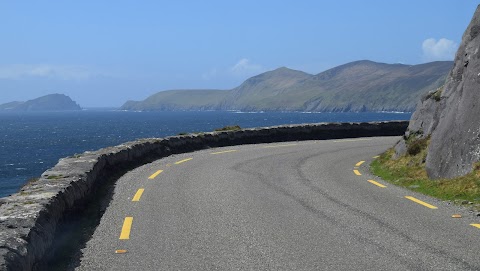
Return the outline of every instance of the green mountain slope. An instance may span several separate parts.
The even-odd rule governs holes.
[[[149,97],[145,100],[140,102],[132,101],[127,101],[121,108],[122,110],[145,111],[162,111],[185,110],[217,110],[220,103],[227,95],[229,91],[221,90],[170,90],[159,92]]]
[[[370,111],[413,111],[422,94],[435,89],[443,85],[447,74],[453,65],[450,61],[428,63],[419,65],[387,64],[368,61],[356,61],[313,75],[286,68],[281,68],[258,75],[248,79],[238,87],[228,91],[216,90],[181,90],[160,92],[141,102],[128,102],[121,108],[127,110],[203,110],[210,109],[256,111],[306,111],[329,112]]]
[[[65,95],[61,94],[52,94],[44,96],[24,102],[12,102],[0,105],[0,110],[11,111],[58,111],[77,110],[81,110],[81,107],[69,97]]]

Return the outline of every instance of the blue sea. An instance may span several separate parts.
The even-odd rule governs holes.
[[[291,124],[327,122],[353,122],[403,120],[409,120],[412,113],[319,113],[245,112],[211,111],[197,112],[130,112],[110,110],[85,110],[76,112],[29,112],[25,113],[7,112],[0,113],[0,197],[15,193],[28,179],[40,176],[45,170],[55,165],[60,158],[125,142],[141,138],[162,137],[181,133],[209,131],[229,125],[239,125],[243,128]]]

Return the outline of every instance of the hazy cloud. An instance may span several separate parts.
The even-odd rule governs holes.
[[[433,38],[425,39],[422,44],[423,56],[424,61],[450,60],[453,60],[455,54],[458,47],[458,44],[451,40],[445,39],[447,38],[442,38],[437,41],[437,40]]]
[[[261,65],[253,63],[248,59],[246,58],[241,58],[235,65],[230,68],[231,73],[237,76],[246,76],[255,75],[264,71],[266,70],[261,66]]]
[[[28,77],[47,78],[65,80],[85,80],[97,75],[100,73],[95,73],[89,70],[85,67],[79,66],[63,66],[43,64],[15,64],[13,65],[0,65],[0,79],[20,79]]]

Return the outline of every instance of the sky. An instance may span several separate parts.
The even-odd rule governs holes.
[[[171,89],[232,89],[251,76],[283,66],[315,74],[345,63],[364,59],[386,63],[418,64],[438,60],[452,60],[467,26],[479,2],[468,0],[294,0],[271,0],[212,1],[208,0],[148,1],[89,1],[16,1],[0,0],[0,104],[12,101],[23,101],[53,93],[64,93],[84,107],[118,107],[128,100],[142,100],[159,91]]]

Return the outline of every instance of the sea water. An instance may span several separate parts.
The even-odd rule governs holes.
[[[316,113],[250,112],[213,111],[191,112],[140,112],[105,110],[85,110],[72,112],[0,112],[0,197],[15,193],[28,179],[40,176],[45,170],[55,165],[60,158],[119,144],[141,138],[163,137],[183,133],[211,131],[217,128],[232,125],[239,125],[243,128],[260,127],[287,124],[293,124],[327,122],[356,122],[402,120],[409,120],[412,113]]]

